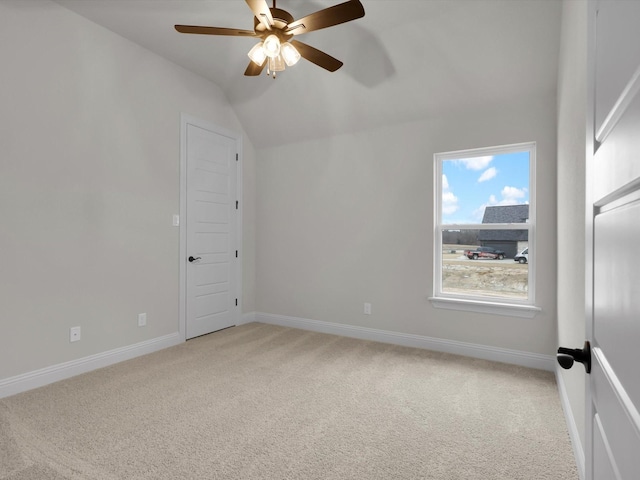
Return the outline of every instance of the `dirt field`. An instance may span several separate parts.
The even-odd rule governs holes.
[[[443,250],[443,291],[453,293],[472,293],[480,295],[495,295],[526,299],[528,294],[528,264],[519,264],[511,258],[502,260],[471,260],[463,255],[464,246],[454,245],[444,245]]]

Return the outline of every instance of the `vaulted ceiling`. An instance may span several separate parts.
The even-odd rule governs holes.
[[[243,73],[248,63],[247,52],[257,41],[252,38],[179,34],[173,29],[174,24],[208,25],[253,30],[253,15],[244,0],[56,0],[59,4],[100,25],[212,81],[222,89],[256,147],[267,147],[376,127],[380,125],[448,115],[498,102],[516,101],[519,97],[554,95],[556,85],[561,13],[561,0],[362,0],[366,13],[362,19],[299,36],[301,40],[343,61],[345,65],[333,74],[303,60],[274,79],[266,76],[245,77]],[[337,1],[278,0],[277,6],[298,18],[341,2]]]

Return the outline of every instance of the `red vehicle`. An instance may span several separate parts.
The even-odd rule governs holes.
[[[475,260],[480,258],[491,259],[497,259],[502,260],[505,256],[505,252],[491,247],[484,247],[480,246],[473,250],[465,250],[464,255],[471,259]]]

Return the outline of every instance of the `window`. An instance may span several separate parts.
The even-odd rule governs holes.
[[[489,312],[500,314],[532,317],[539,308],[534,306],[535,294],[534,269],[535,259],[535,143],[513,145],[435,154],[435,220],[434,291],[431,299],[436,307]]]

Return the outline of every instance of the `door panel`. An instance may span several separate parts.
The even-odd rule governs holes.
[[[198,319],[215,317],[218,314],[226,312],[228,308],[228,296],[227,292],[222,292],[218,293],[207,293],[196,296],[196,316]]]
[[[229,249],[229,233],[219,233],[199,232],[194,241],[195,251],[205,254],[219,254],[228,255]],[[199,263],[199,265],[204,265],[204,263]]]
[[[205,285],[208,281],[210,284],[223,283],[228,282],[229,276],[229,264],[218,263],[216,264],[211,264],[199,265],[196,270],[195,279],[196,284]]]
[[[640,299],[640,282],[636,274],[640,271],[640,255],[633,253],[634,247],[640,237],[640,201],[636,201],[599,214],[595,217],[595,234],[594,247],[595,251],[594,276],[594,322],[593,331],[601,351],[606,352],[606,358],[634,403],[640,406],[640,386],[637,362],[629,356],[638,346],[637,341],[640,337],[640,317],[638,317],[638,299]]]
[[[640,145],[640,136],[638,132],[638,125],[640,121],[640,95],[636,94],[620,113],[620,117],[610,132],[598,147],[597,152],[593,160],[593,176],[599,180],[592,185],[594,190],[593,199],[599,207],[611,202],[615,199],[628,194],[637,187],[634,182],[640,177],[640,159],[638,155],[638,149]]]
[[[598,480],[608,480],[608,478],[620,478],[624,480],[637,479],[639,463],[638,458],[638,452],[640,452],[640,437],[638,433],[638,419],[633,419],[634,413],[637,418],[638,413],[621,383],[615,376],[615,370],[608,364],[600,349],[593,349],[591,380],[592,388],[592,400],[596,410],[597,424],[605,451],[599,452],[595,447],[595,430],[594,434],[594,458],[599,455],[608,457],[608,461],[620,477],[593,477]]]
[[[593,461],[594,465],[594,478],[600,479],[623,480],[614,462],[613,455],[611,454],[608,441],[604,438],[604,430],[597,414],[594,418],[593,431],[594,429],[594,457]]]
[[[236,314],[237,282],[234,269],[236,244],[236,140],[204,127],[187,123],[186,134],[187,189],[187,256],[200,258],[187,264],[186,287],[186,338],[192,338],[236,324]]]
[[[198,204],[198,210],[197,214],[200,222],[214,224],[227,224],[229,221],[229,216],[228,205],[220,203],[201,201]]]
[[[592,364],[587,401],[587,455],[587,480],[637,480],[640,469],[640,385],[635,356],[640,340],[640,256],[635,251],[640,232],[640,106],[640,11],[640,2],[605,1],[589,4],[595,10],[590,28],[595,40],[590,51],[592,69],[590,107],[594,121],[593,134],[594,155],[588,159],[588,206],[587,231],[591,236],[585,244],[592,246],[591,279],[586,282],[593,287],[587,300],[587,331],[591,331]]]
[[[629,32],[638,28],[637,20],[640,16],[640,2],[633,0],[619,8],[600,8],[598,12],[597,24],[596,63],[596,83],[597,87],[595,108],[596,132],[598,132],[605,119],[614,108],[615,104],[640,62],[640,44],[629,40]]]

